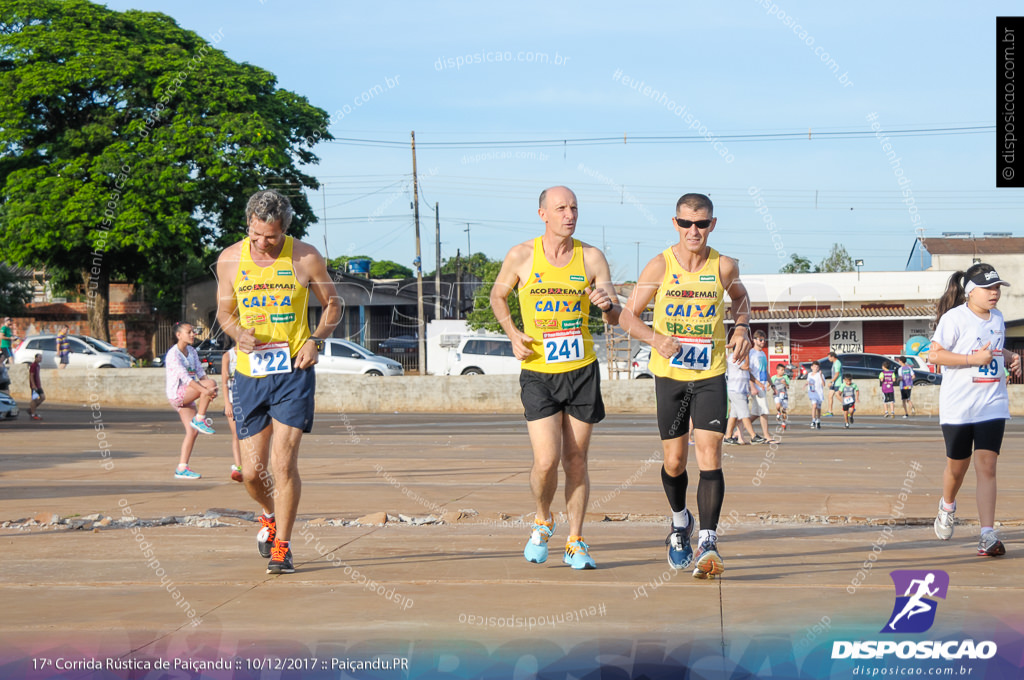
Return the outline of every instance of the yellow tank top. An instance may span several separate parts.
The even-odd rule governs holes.
[[[244,329],[253,328],[258,346],[274,343],[287,343],[288,357],[293,358],[311,334],[308,323],[308,288],[298,284],[292,259],[294,238],[288,236],[279,257],[267,267],[256,266],[251,256],[249,238],[243,239],[238,272],[234,282],[234,290],[240,324]],[[238,351],[236,371],[247,376],[253,376],[252,354]]]
[[[654,375],[682,381],[694,381],[722,375],[726,372],[724,314],[723,302],[724,293],[719,270],[719,252],[710,248],[708,260],[698,272],[688,272],[680,266],[671,248],[662,252],[666,265],[665,275],[655,299],[653,328],[656,332],[676,337],[682,344],[680,351],[669,360],[652,350],[649,368]]]
[[[523,369],[546,373],[564,373],[586,366],[596,361],[588,325],[590,305],[589,296],[583,291],[589,283],[584,267],[583,250],[580,241],[573,239],[573,255],[569,263],[563,267],[555,267],[548,262],[544,254],[541,236],[534,240],[530,280],[520,284],[518,292],[525,333],[533,339],[534,354],[521,363]]]

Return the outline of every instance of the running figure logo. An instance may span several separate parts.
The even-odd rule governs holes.
[[[946,599],[949,583],[949,576],[947,572],[939,570],[898,570],[890,572],[897,594],[892,614],[888,622],[880,632],[887,633],[920,633],[926,631],[933,625],[938,602],[934,598]]]

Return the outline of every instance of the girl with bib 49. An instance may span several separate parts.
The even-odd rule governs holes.
[[[942,367],[943,379],[940,394],[940,422],[945,441],[947,460],[943,481],[943,494],[934,524],[935,533],[941,540],[949,540],[954,533],[956,497],[973,458],[977,479],[977,502],[981,532],[977,553],[980,557],[1005,555],[1005,548],[994,529],[996,498],[996,469],[1006,422],[1010,417],[1005,366],[1016,375],[1021,376],[1021,356],[1005,349],[1005,326],[1002,314],[996,308],[1003,286],[1009,286],[989,264],[977,263],[965,272],[954,272],[938,305],[936,329],[929,350],[929,361]]]

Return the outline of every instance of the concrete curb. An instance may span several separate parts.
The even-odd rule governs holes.
[[[518,413],[522,411],[518,376],[409,376],[388,378],[325,374],[317,378],[317,410],[325,412],[372,413],[387,412],[432,413]],[[43,369],[41,379],[48,402],[68,404],[98,403],[108,406],[162,408],[168,405],[165,395],[165,370],[160,368],[114,369]],[[608,413],[653,413],[655,409],[654,384],[652,380],[603,380],[602,391]],[[923,386],[914,388],[913,399],[918,415],[937,415],[939,387]],[[27,364],[10,367],[11,395],[25,408],[29,399]],[[878,384],[860,381],[861,395],[860,413],[881,414],[882,398]],[[790,413],[803,416],[810,412],[803,381],[796,381],[791,392]],[[1024,416],[1024,385],[1010,385],[1011,414]],[[903,413],[897,393],[896,408],[898,418]]]

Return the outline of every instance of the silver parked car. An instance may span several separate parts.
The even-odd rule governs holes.
[[[330,374],[360,374],[372,376],[404,376],[404,370],[399,362],[376,354],[356,343],[336,338],[331,338],[324,341],[324,345],[315,368],[317,373]]]
[[[17,402],[7,394],[0,391],[0,420],[11,418],[16,418],[19,412]]]
[[[129,368],[132,364],[132,357],[125,351],[95,338],[68,334],[69,351],[69,366],[91,368]],[[42,355],[41,366],[45,368],[58,368],[58,357],[56,349],[57,334],[43,334],[30,336],[24,339],[15,351],[14,362],[28,364],[32,363],[37,353]]]

